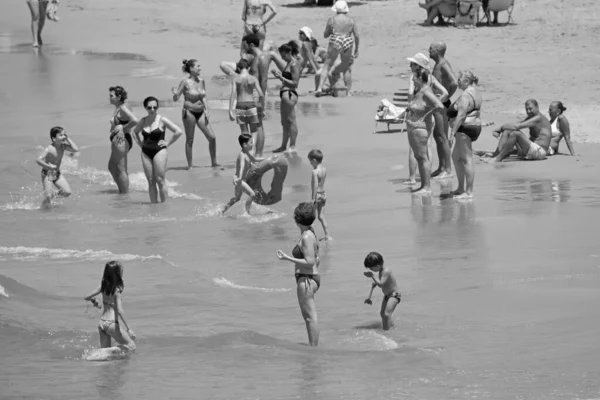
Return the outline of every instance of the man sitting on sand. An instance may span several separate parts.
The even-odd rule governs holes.
[[[526,160],[545,160],[549,152],[549,147],[551,139],[551,125],[549,121],[539,110],[539,106],[537,101],[533,99],[529,99],[525,104],[527,117],[523,122],[516,124],[506,123],[493,132],[500,134],[500,138],[496,157],[492,158],[491,162],[501,162],[511,153],[516,145],[522,158]],[[525,133],[520,130],[525,128],[529,128],[529,138]]]
[[[443,22],[443,17],[453,17],[456,15],[457,7],[457,0],[428,0],[424,3],[419,3],[419,6],[427,10],[427,18],[424,23],[424,25],[432,25],[435,17],[438,17],[438,24],[442,25],[446,23]]]

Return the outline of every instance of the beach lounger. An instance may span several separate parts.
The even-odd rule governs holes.
[[[512,18],[512,14],[514,7],[515,0],[489,0],[487,9],[484,9],[484,16],[481,21],[483,23],[487,19],[488,23],[491,22],[491,18],[490,13],[493,12],[499,12],[508,11],[508,19],[507,24],[511,23],[511,20],[514,24],[514,20]]]
[[[377,132],[378,123],[383,123],[387,124],[387,130],[389,133],[391,124],[405,124],[405,111],[408,104],[408,90],[400,90],[395,92],[391,103],[388,99],[383,99],[380,103],[375,116],[375,125],[373,133]],[[400,133],[405,129],[402,126]]]
[[[454,26],[461,28],[475,28],[477,23],[479,22],[479,11],[481,7],[482,3],[478,0],[459,0],[457,4],[457,10],[456,15],[454,19]]]

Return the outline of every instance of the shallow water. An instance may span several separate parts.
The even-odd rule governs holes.
[[[109,155],[107,87],[126,83],[135,112],[141,113],[141,99],[148,94],[166,93],[176,80],[160,63],[137,54],[66,50],[51,44],[36,53],[23,44],[27,36],[6,33],[0,43],[0,74],[11,77],[1,88],[0,117],[4,123],[5,152],[0,164],[0,222],[4,228],[0,234],[0,398],[41,398],[170,399],[188,398],[235,399],[396,399],[474,399],[591,399],[600,393],[597,304],[600,299],[600,257],[596,239],[600,231],[594,221],[600,202],[594,146],[582,150],[581,161],[550,173],[535,163],[477,164],[477,198],[463,203],[437,197],[450,190],[449,184],[434,183],[435,198],[411,197],[399,180],[407,173],[401,164],[406,158],[405,135],[371,135],[372,116],[378,98],[324,99],[322,103],[303,97],[298,109],[301,137],[299,156],[291,159],[282,202],[271,207],[255,207],[249,217],[238,203],[225,218],[217,216],[218,206],[231,196],[231,169],[237,148],[237,127],[225,119],[227,83],[215,78],[209,81],[214,123],[223,169],[209,169],[206,144],[200,134],[195,150],[197,168],[184,171],[183,139],[169,151],[169,203],[149,205],[137,147],[130,152],[131,194],[120,197],[105,167]],[[296,204],[309,198],[310,168],[304,155],[313,147],[323,148],[329,173],[327,214],[334,241],[321,246],[322,289],[316,295],[322,334],[318,350],[307,347],[305,329],[297,305],[291,264],[276,260],[276,249],[290,250],[299,236],[290,214]],[[138,335],[138,351],[130,358],[105,362],[82,361],[99,344],[96,324],[100,314],[81,299],[99,283],[105,261],[120,260],[125,266],[124,304],[129,322]],[[49,126],[62,123],[82,150],[78,158],[65,160],[63,170],[74,191],[72,198],[58,200],[51,210],[41,210],[41,188],[35,156],[47,143]],[[396,328],[384,333],[378,314],[381,294],[376,291],[372,308],[363,304],[371,284],[362,276],[364,255],[373,250],[381,252],[399,280],[403,298],[394,316]],[[277,97],[269,98],[270,117],[266,124],[268,149],[276,148],[280,133]],[[179,108],[164,95],[162,113],[179,124]],[[564,162],[558,157],[546,163]]]

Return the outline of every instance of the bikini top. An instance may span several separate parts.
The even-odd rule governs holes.
[[[190,85],[189,79],[184,87],[184,98],[186,101],[195,102],[199,101],[203,97],[206,95],[205,90],[198,89],[195,85],[192,88]],[[194,81],[196,83],[200,83],[195,81]]]
[[[125,120],[118,117],[119,112],[117,111],[113,116],[112,121],[115,126],[121,125],[125,126],[126,125],[131,121],[128,119]]]
[[[300,246],[301,240],[302,242],[302,238],[301,236],[300,240],[293,249],[292,252],[292,256],[297,259],[304,259],[305,257],[303,252]],[[316,236],[315,232],[314,231],[311,226],[311,228],[309,228],[310,233],[311,232]]]
[[[467,113],[467,115],[475,111],[480,111],[482,105],[478,106],[474,96],[469,92],[467,91],[463,92],[467,94],[473,99],[473,103],[474,107],[470,110]],[[447,110],[447,114],[448,118],[452,119],[457,117],[458,113],[455,103],[454,103],[452,107],[451,107]]]
[[[558,116],[551,124],[551,133],[553,137],[559,136],[563,134],[562,133],[559,128],[557,122],[558,124]]]

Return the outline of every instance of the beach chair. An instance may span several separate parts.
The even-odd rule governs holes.
[[[389,133],[391,124],[405,124],[405,111],[408,104],[408,90],[400,90],[395,92],[391,102],[387,99],[383,99],[378,107],[375,117],[375,125],[373,133],[377,133],[377,127],[379,123],[383,123],[387,124],[387,130]],[[405,127],[401,127],[400,133],[402,133]]]
[[[511,23],[511,20],[514,24],[514,20],[512,18],[512,14],[514,7],[515,0],[489,0],[487,9],[484,9],[484,16],[481,21],[483,23],[486,19],[488,23],[491,22],[491,18],[490,13],[493,12],[499,12],[508,11],[508,19],[507,24]]]
[[[479,11],[481,7],[482,3],[478,0],[459,0],[457,4],[457,10],[456,15],[454,19],[454,26],[461,28],[475,28],[477,23],[479,22]]]

